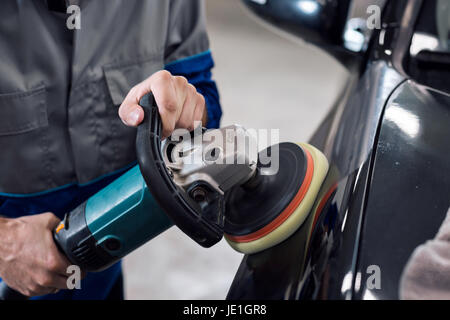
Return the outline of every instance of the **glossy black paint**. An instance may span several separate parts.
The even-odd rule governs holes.
[[[311,250],[321,252],[334,251],[328,262],[330,252],[321,258],[323,269],[329,262],[333,271],[329,274],[327,290],[321,288],[321,294],[329,298],[346,298],[349,292],[340,292],[344,280],[352,282],[352,272],[356,265],[356,258],[354,254],[358,245],[362,211],[367,183],[371,153],[383,105],[390,92],[404,80],[400,75],[388,67],[385,62],[379,62],[371,65],[361,79],[354,78],[355,84],[350,84],[348,91],[336,105],[331,117],[327,118],[310,142],[324,152],[330,162],[330,170],[317,201],[317,205],[331,186],[338,182],[337,189],[329,206],[334,209],[329,212],[324,211],[317,227],[328,231],[314,236],[313,243],[320,243]],[[251,299],[268,298],[279,299],[314,298],[305,296],[302,282],[311,277],[317,280],[307,282],[315,284],[315,291],[319,290],[322,274],[320,267],[316,260],[306,259],[308,242],[314,215],[310,214],[307,220],[294,235],[281,244],[258,254],[245,256],[227,297],[231,299]],[[329,215],[336,216],[333,231],[323,225]]]
[[[415,22],[422,4],[416,0],[396,0],[388,2],[383,14],[383,28],[374,32],[360,72],[355,72],[350,78],[347,87],[309,142],[322,150],[330,162],[330,170],[309,217],[293,236],[277,246],[257,254],[245,256],[228,293],[228,299],[398,299],[398,288],[401,272],[414,248],[434,236],[450,204],[450,97],[446,94],[423,86],[410,79],[403,64]],[[365,283],[368,277],[367,268],[372,264],[381,268],[381,289],[368,290]]]
[[[347,13],[350,1],[348,0],[331,0],[327,1],[309,0],[266,0],[263,4],[258,1],[248,0],[244,0],[244,3],[259,16],[278,27],[296,35],[300,35],[310,42],[320,45],[338,45],[342,44],[342,34],[345,22],[345,14]]]
[[[347,50],[342,46],[343,40],[343,34],[348,11],[349,10],[350,0],[329,0],[325,1],[315,0],[268,0],[264,1],[244,0],[243,1],[247,7],[260,18],[282,30],[299,37],[326,50],[336,58],[345,64],[349,63],[350,58],[355,57],[354,53]]]
[[[372,176],[370,180],[369,193],[362,232],[357,271],[361,276],[361,281],[355,285],[355,299],[397,299],[401,274],[404,266],[415,248],[426,241],[434,237],[442,222],[450,205],[450,95],[418,85],[410,80],[400,86],[392,95],[385,110],[377,145]],[[367,267],[374,264],[380,267],[383,285],[381,290],[367,288]]]

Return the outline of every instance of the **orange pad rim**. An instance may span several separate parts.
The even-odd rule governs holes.
[[[235,236],[227,234],[226,233],[226,237],[230,240],[239,243],[249,242],[254,241],[261,238],[270,233],[278,227],[291,216],[291,215],[296,209],[302,201],[306,194],[308,190],[312,180],[314,172],[314,162],[310,153],[308,150],[304,149],[307,159],[307,169],[306,173],[305,178],[298,192],[288,206],[284,209],[280,215],[268,224],[259,230],[247,235],[239,236]]]

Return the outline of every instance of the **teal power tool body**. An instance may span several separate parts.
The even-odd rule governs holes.
[[[256,148],[241,148],[240,140],[246,146],[250,144],[251,136],[243,127],[231,126],[214,130],[199,129],[177,136],[173,134],[162,143],[159,111],[151,93],[142,98],[140,102],[145,114],[143,122],[137,129],[136,148],[138,164],[65,216],[54,232],[54,239],[57,246],[74,265],[78,265],[83,271],[94,272],[104,270],[143,244],[174,225],[203,247],[209,247],[220,241],[224,234],[232,247],[244,253],[254,253],[274,245],[289,237],[302,222],[308,213],[328,168],[318,151],[309,145],[304,147],[291,143],[283,143],[272,146],[259,153]],[[259,160],[269,154],[277,154],[278,169],[274,174],[262,174],[268,167]],[[0,286],[0,300],[26,299],[2,282]]]
[[[173,181],[170,173],[167,169],[161,153],[161,120],[152,93],[141,98],[140,104],[145,112],[144,122],[137,129],[136,149],[139,164],[132,168],[71,212],[66,215],[54,232],[54,239],[58,247],[72,263],[79,266],[82,270],[93,272],[104,270],[132,251],[175,224],[183,231],[202,246],[209,247],[221,240],[223,233],[222,197],[206,186],[196,185],[195,190],[205,190],[205,196],[201,204],[192,199],[179,187]],[[26,298],[8,287],[2,281],[0,289],[0,298],[5,300]]]
[[[163,211],[149,191],[137,165],[109,185],[90,198],[83,204],[66,216],[55,231],[54,236],[59,246],[71,262],[75,262],[86,271],[99,271],[106,268],[133,250],[172,226],[173,222]]]
[[[54,233],[55,240],[61,250],[71,262],[88,271],[100,271],[110,266],[132,251],[175,224],[198,243],[207,247],[219,241],[223,235],[222,210],[217,209],[215,200],[208,202],[203,209],[189,197],[187,193],[174,183],[161,152],[161,119],[153,95],[149,94],[139,101],[145,113],[144,122],[138,127],[136,143],[137,156],[139,165],[134,167],[65,216]],[[209,216],[202,214],[208,206],[214,207],[209,210],[215,214]]]

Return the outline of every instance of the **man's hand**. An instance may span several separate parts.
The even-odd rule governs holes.
[[[194,130],[194,121],[201,121],[206,122],[205,101],[204,97],[198,93],[196,89],[193,85],[189,84],[185,77],[178,76],[173,76],[167,71],[163,70],[155,73],[151,76],[131,89],[119,109],[119,116],[126,125],[132,126],[136,126],[142,122],[144,115],[142,108],[138,104],[140,99],[147,93],[152,92],[159,109],[163,126],[163,136],[167,137],[177,128],[185,128],[190,130]]]
[[[60,289],[67,289],[66,281],[68,276],[66,272],[67,268],[70,264],[68,260],[59,252],[54,242],[52,233],[55,227],[59,224],[60,220],[51,213],[46,213],[35,215],[12,219],[0,219],[0,275],[9,287],[27,296],[34,296],[57,292]]]

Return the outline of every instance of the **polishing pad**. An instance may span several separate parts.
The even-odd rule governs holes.
[[[328,162],[324,155],[314,147],[305,143],[296,144],[292,143],[282,143],[278,145],[279,155],[279,165],[278,172],[274,175],[260,175],[257,186],[252,189],[248,189],[243,186],[238,186],[229,191],[227,196],[225,212],[225,237],[230,245],[237,251],[247,254],[256,253],[276,245],[291,236],[302,224],[310,212],[328,170]],[[263,166],[258,162],[258,167]]]

